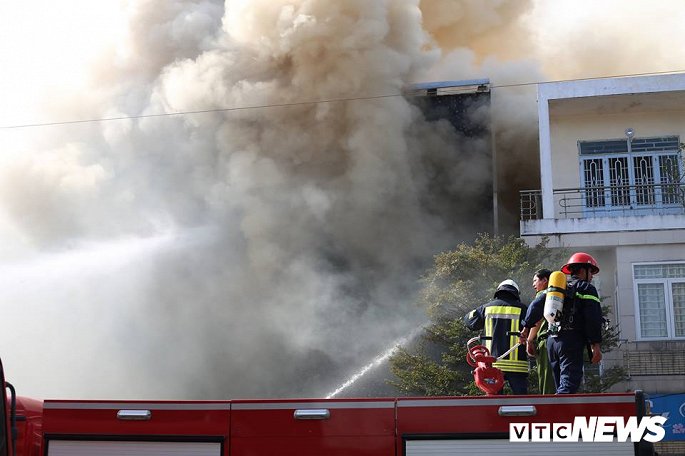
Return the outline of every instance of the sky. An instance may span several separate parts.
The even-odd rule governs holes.
[[[303,0],[90,1],[80,0],[20,2],[0,0],[0,301],[7,324],[0,335],[0,352],[9,377],[21,394],[43,397],[157,398],[204,399],[325,394],[424,321],[413,299],[422,270],[436,252],[473,235],[473,225],[446,226],[446,219],[427,210],[425,202],[466,201],[488,184],[487,164],[473,158],[466,167],[466,150],[481,148],[438,123],[429,123],[401,97],[373,98],[398,92],[412,82],[491,78],[498,144],[516,144],[527,153],[536,148],[535,86],[496,88],[501,85],[685,70],[678,38],[685,14],[678,1],[596,0],[443,0],[345,1]],[[450,188],[434,193],[435,169],[446,169]],[[301,104],[302,101],[365,97],[363,102]],[[286,105],[278,108],[220,111],[230,107]],[[157,117],[164,112],[209,111],[203,114]],[[507,151],[513,158],[521,151],[513,147]]]

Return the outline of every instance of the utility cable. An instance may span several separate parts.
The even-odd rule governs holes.
[[[9,125],[0,125],[0,130],[4,130],[41,127],[67,125],[105,122],[123,120],[132,120],[150,118],[158,118],[199,114],[277,108],[342,102],[363,101],[406,96],[405,92],[377,95],[348,97],[281,103],[243,106],[197,110],[179,111],[162,113],[85,119]],[[555,83],[586,81],[613,78],[644,76],[685,73],[685,69],[666,71],[624,74],[609,76],[564,79],[558,80],[489,85],[489,90],[531,86]]]

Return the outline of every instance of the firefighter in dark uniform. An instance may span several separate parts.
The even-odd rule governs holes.
[[[512,279],[507,279],[499,284],[494,295],[495,299],[486,304],[480,306],[464,317],[465,325],[470,329],[476,331],[485,329],[485,344],[495,358],[504,354],[518,343],[521,327],[521,321],[526,313],[526,305],[520,302],[518,285]],[[528,365],[525,344],[513,350],[501,360],[495,361],[493,365],[502,371],[505,379],[509,384],[514,394],[522,395],[527,394],[528,376]]]
[[[521,336],[520,343],[526,344],[528,356],[535,357],[538,373],[538,386],[540,394],[555,394],[556,387],[551,367],[548,358],[547,348],[548,324],[547,320],[543,317],[544,305],[546,298],[546,292],[548,285],[551,271],[547,269],[541,269],[535,272],[533,280],[533,287],[536,292],[535,298],[528,307],[526,316],[522,321],[523,330]]]
[[[549,361],[552,369],[557,390],[556,394],[572,394],[577,392],[583,379],[583,359],[588,343],[591,348],[591,360],[594,365],[602,360],[600,345],[602,338],[601,332],[603,323],[600,300],[596,289],[591,283],[593,275],[599,273],[599,268],[595,259],[587,253],[579,252],[572,255],[566,264],[561,268],[561,272],[571,276],[567,286],[561,319],[558,323],[550,325],[549,334],[547,344]]]

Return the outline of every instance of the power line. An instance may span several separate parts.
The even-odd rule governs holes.
[[[183,111],[164,113],[109,117],[35,123],[8,125],[0,126],[2,130],[68,125],[104,122],[122,120],[132,120],[150,118],[158,118],[198,114],[226,112],[249,110],[299,106],[343,102],[372,100],[405,96],[402,92],[391,94],[349,97],[314,100],[294,102],[256,105]],[[576,78],[548,81],[542,81],[494,85],[490,85],[490,89],[499,89],[532,86],[543,84],[584,81],[624,77],[646,76],[668,74],[685,73],[685,70],[672,70],[668,71],[637,73],[581,78]]]
[[[196,114],[226,112],[257,109],[261,109],[307,105],[349,101],[368,100],[395,97],[403,95],[398,93],[396,94],[365,96],[327,99],[295,102],[244,106],[224,108],[215,108],[202,110],[180,111],[165,113],[149,114],[87,119],[26,124],[0,126],[0,129],[13,129],[65,125],[103,122],[121,120],[129,120],[149,118],[179,116]]]

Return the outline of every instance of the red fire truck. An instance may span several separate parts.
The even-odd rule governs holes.
[[[505,396],[337,399],[192,401],[137,401],[37,400],[15,396],[13,387],[3,388],[0,456],[122,456],[126,455],[243,456],[289,455],[306,456],[416,456],[470,454],[544,455],[553,454],[653,454],[653,446],[645,441],[637,443],[615,441],[610,443],[535,441],[510,443],[510,423],[571,422],[578,416],[642,417],[647,414],[644,397],[640,392],[621,394],[585,394],[558,396]]]

